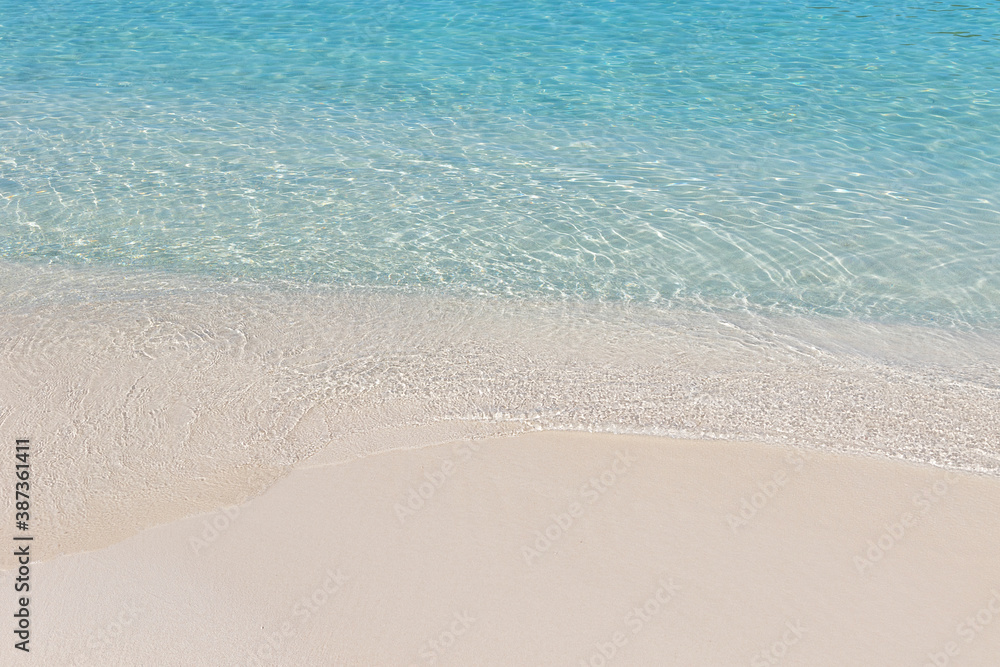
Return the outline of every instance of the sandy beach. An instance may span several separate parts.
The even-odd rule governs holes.
[[[751,665],[993,665],[1000,649],[1000,532],[995,529],[1000,492],[997,479],[895,460],[742,442],[698,441],[571,432],[537,432],[508,437],[456,441],[417,449],[399,449],[336,464],[321,453],[296,465],[290,474],[247,503],[158,525],[100,550],[67,554],[33,566],[33,651],[16,663],[38,665]],[[6,641],[0,650],[7,665],[13,647]]]
[[[788,667],[1000,667],[1000,11],[961,4],[582,0],[573,2],[66,0],[55,3],[3,3],[0,21],[0,520],[0,667]]]

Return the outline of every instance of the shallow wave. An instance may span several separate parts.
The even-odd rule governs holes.
[[[1000,338],[994,330],[959,330],[817,318],[766,318],[745,312],[658,310],[645,306],[574,304],[220,282],[172,276],[6,264],[0,268],[0,423],[5,437],[30,437],[37,443],[39,484],[53,493],[45,518],[62,550],[107,543],[137,530],[155,517],[162,520],[240,500],[265,488],[288,467],[321,451],[333,462],[455,437],[474,437],[546,428],[765,441],[882,455],[1000,475]],[[121,524],[80,542],[79,527],[109,503],[120,509]]]

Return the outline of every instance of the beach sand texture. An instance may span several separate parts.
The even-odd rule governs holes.
[[[996,384],[1000,347],[995,337],[905,325],[843,323],[833,318],[771,319],[736,313],[659,312],[628,306],[548,304],[317,289],[289,290],[181,279],[165,275],[6,267],[8,297],[0,310],[0,438],[32,438],[33,479],[39,490],[32,517],[46,537],[35,545],[37,560],[109,546],[147,527],[249,500],[313,455],[338,464],[388,450],[544,429],[629,433],[679,438],[754,441],[893,457],[1000,476],[1000,388]],[[0,485],[0,503],[13,501],[11,485]],[[13,555],[0,554],[0,568],[11,568]]]
[[[347,462],[325,463],[323,453],[303,461],[265,493],[242,505],[155,526],[104,549],[61,556],[34,566],[35,650],[16,664],[43,665],[811,665],[928,665],[992,665],[1000,651],[1000,533],[996,530],[1000,485],[994,478],[879,458],[743,442],[703,441],[567,432],[535,432],[509,437],[463,440],[415,449],[398,449]],[[13,648],[3,643],[4,665]]]

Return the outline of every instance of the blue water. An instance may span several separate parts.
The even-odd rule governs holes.
[[[996,326],[1000,315],[1000,2],[666,2],[662,0],[241,2],[1,1],[0,9],[0,258],[15,262],[145,269],[232,279],[427,290],[536,299],[616,301],[939,324]]]

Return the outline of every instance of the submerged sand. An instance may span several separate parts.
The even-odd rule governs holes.
[[[889,459],[751,443],[561,432],[536,432],[509,437],[454,442],[411,450],[397,449],[343,463],[314,455],[261,495],[244,504],[159,525],[98,551],[68,554],[34,566],[32,652],[14,657],[10,641],[0,646],[2,664],[59,665],[745,665],[995,665],[1000,648],[1000,480]]]

